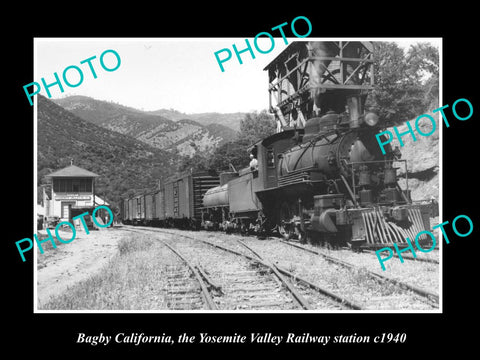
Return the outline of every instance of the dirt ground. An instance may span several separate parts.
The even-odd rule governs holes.
[[[37,283],[37,296],[38,302],[36,308],[40,309],[42,304],[45,304],[51,296],[59,295],[77,282],[84,280],[101,270],[118,250],[117,245],[118,241],[128,233],[124,230],[115,227],[99,230],[91,230],[89,234],[81,230],[77,230],[76,237],[71,243],[58,245],[58,241],[56,249],[51,247],[49,241],[44,247],[45,252],[42,255],[37,248],[37,271],[36,275]],[[73,235],[64,231],[59,231],[60,237],[68,240]],[[38,234],[46,234],[44,230]]]
[[[118,251],[118,245],[121,240],[127,237],[138,237],[126,227],[118,227],[99,230],[92,230],[89,235],[82,231],[78,231],[75,240],[67,244],[61,244],[58,240],[56,249],[52,248],[50,242],[44,242],[45,253],[41,255],[37,248],[36,296],[37,300],[36,309],[40,310],[50,308],[45,306],[51,297],[69,293],[69,288],[101,272]],[[435,293],[439,293],[439,265],[435,264],[419,262],[408,262],[402,263],[397,259],[393,259],[387,263],[387,271],[381,275],[389,276],[426,289]],[[298,254],[296,262],[293,256],[296,250],[279,246],[276,239],[261,241],[239,237],[251,245],[272,256],[271,261],[277,263],[282,260],[285,268],[300,269],[299,264],[310,258],[316,263],[311,266],[309,272],[317,272],[317,262],[319,258],[306,253]],[[349,250],[332,250],[331,255],[380,273],[378,260],[374,253],[355,253]],[[181,233],[200,238],[205,237],[206,241],[223,240],[230,248],[237,236],[217,233],[197,232],[183,232]],[[332,265],[321,271],[322,278],[310,278],[315,283],[319,283],[331,271],[331,286],[339,286],[340,281],[338,277],[340,273]],[[351,285],[358,277],[346,277],[345,291],[350,291],[348,298],[359,292]],[[147,290],[151,288],[151,284],[144,284],[146,289],[129,289],[130,295],[120,294],[125,298],[133,294],[139,293],[143,296]],[[145,309],[150,309],[151,303],[155,306],[159,304],[155,294],[159,292],[158,287],[152,294],[150,303],[145,302]],[[59,231],[59,236],[65,240],[71,238],[72,232]],[[127,310],[131,304],[138,305],[138,299],[121,303]],[[396,295],[396,304],[403,301],[410,310],[410,298],[403,300]],[[102,293],[94,287],[86,287],[87,291],[94,291],[96,296]],[[361,299],[368,295],[373,297],[374,292],[362,294]],[[166,232],[174,235],[178,230],[171,229]],[[124,269],[120,271],[116,268],[115,275],[124,273]],[[420,255],[438,256],[438,252]],[[150,274],[158,276],[158,269]],[[376,299],[383,302],[385,297]],[[65,306],[58,309],[66,309],[71,307]],[[105,275],[112,271],[111,266]],[[126,270],[132,270],[127,265]],[[308,277],[306,273],[300,276]],[[112,294],[110,288],[107,293]]]

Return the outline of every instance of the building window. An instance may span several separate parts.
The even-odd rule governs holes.
[[[73,180],[69,179],[65,179],[64,182],[65,180],[65,192],[71,192],[73,191],[72,184]]]
[[[65,179],[54,179],[54,191],[58,193],[61,192],[67,192],[67,185]]]
[[[76,193],[88,192],[92,192],[92,184],[93,180],[88,178],[70,179],[58,179],[53,179],[53,188],[56,193],[66,192],[67,193],[71,192]]]
[[[81,179],[80,188],[79,192],[92,192],[92,184],[93,180],[88,178],[84,178],[86,179]]]

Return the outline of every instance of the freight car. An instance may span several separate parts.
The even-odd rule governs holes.
[[[385,156],[379,149],[375,135],[385,126],[376,114],[365,110],[365,101],[369,90],[373,89],[373,45],[368,42],[308,42],[293,42],[265,68],[269,74],[270,109],[277,121],[277,133],[254,144],[249,150],[257,159],[258,166],[241,170],[230,180],[205,193],[202,227],[216,229],[250,231],[260,234],[276,230],[287,238],[295,237],[303,240],[307,238],[325,240],[339,244],[347,242],[352,247],[365,246],[374,247],[388,243],[405,243],[405,237],[413,238],[421,231],[430,229],[431,204],[412,203],[409,190],[400,188],[397,179],[397,165],[407,165],[401,158],[398,149],[387,148]]]
[[[161,183],[153,189],[145,190],[135,193],[132,197],[122,199],[122,206],[123,212],[122,216],[124,224],[143,225],[148,225],[166,227],[174,227],[187,229],[195,229],[199,228],[201,221],[201,211],[203,196],[207,190],[219,185],[219,177],[215,174],[204,172],[198,172],[191,174],[186,174],[169,180],[164,183]]]
[[[129,198],[123,199],[121,208],[123,212],[122,215],[123,223],[128,224],[135,225],[144,224],[145,216],[145,196],[143,191],[137,191],[134,195]]]

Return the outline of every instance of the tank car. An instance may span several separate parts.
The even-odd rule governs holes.
[[[205,194],[203,199],[202,218],[201,226],[206,230],[215,230],[222,229],[228,232],[229,226],[229,206],[228,187],[228,183],[226,183],[208,190]]]

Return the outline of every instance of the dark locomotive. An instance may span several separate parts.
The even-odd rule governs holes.
[[[265,68],[269,76],[270,111],[276,115],[277,133],[254,144],[248,150],[256,159],[251,167],[217,176],[203,173],[186,175],[160,186],[153,191],[144,192],[124,201],[122,210],[124,222],[254,233],[261,235],[277,232],[288,238],[319,240],[357,247],[361,245],[373,247],[390,243],[405,243],[405,238],[414,239],[418,232],[430,229],[431,205],[412,202],[409,190],[400,188],[397,179],[398,164],[406,167],[406,161],[401,161],[398,149],[386,148],[386,155],[382,154],[374,135],[385,126],[374,112],[365,111],[365,103],[368,92],[373,88],[373,48],[370,42],[307,42],[293,42]]]

